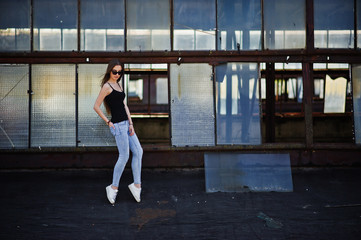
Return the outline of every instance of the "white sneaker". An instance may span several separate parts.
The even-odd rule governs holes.
[[[112,185],[110,185],[106,187],[106,191],[107,197],[110,203],[113,204],[115,203],[115,201],[117,194],[118,190],[113,189],[111,186]]]
[[[134,184],[133,182],[132,184],[128,185],[128,187],[130,190],[133,196],[137,202],[140,202],[141,201],[140,196],[141,192],[141,188],[137,188]]]

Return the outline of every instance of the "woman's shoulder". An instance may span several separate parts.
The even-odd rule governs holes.
[[[101,91],[105,92],[107,95],[111,93],[112,91],[112,89],[110,85],[106,82],[103,86],[102,85]]]

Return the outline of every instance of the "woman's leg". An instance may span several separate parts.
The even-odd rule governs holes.
[[[127,124],[122,123],[116,124],[115,134],[115,138],[118,150],[119,156],[117,161],[114,167],[113,174],[113,179],[112,186],[116,189],[118,188],[120,179],[121,177],[129,157],[129,146],[128,133],[128,129]]]
[[[136,187],[140,187],[141,181],[141,174],[142,160],[143,150],[138,139],[136,134],[133,135],[128,137],[129,139],[129,145],[130,149],[132,152],[132,162],[131,164],[134,181],[134,183]]]

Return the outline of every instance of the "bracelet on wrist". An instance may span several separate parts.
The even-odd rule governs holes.
[[[107,125],[109,125],[109,124],[111,121],[112,120],[108,120]]]

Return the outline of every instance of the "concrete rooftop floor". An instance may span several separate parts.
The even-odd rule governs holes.
[[[113,207],[105,197],[105,187],[111,182],[112,170],[60,170],[0,171],[1,204],[0,215],[0,239],[173,239],[345,239],[360,239],[361,231],[361,168],[299,168],[292,170],[294,191],[286,193],[273,192],[213,193],[205,193],[205,184],[204,169],[184,169],[180,170],[152,169],[143,169],[143,183],[142,202],[136,204],[127,187],[132,178],[130,169],[126,169],[122,177],[116,203]]]

